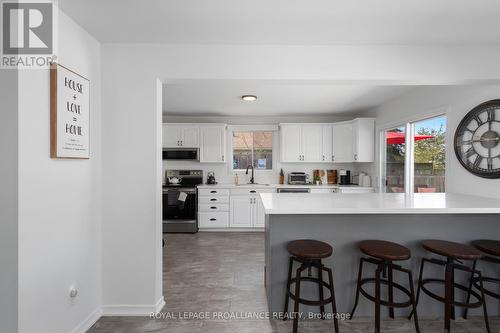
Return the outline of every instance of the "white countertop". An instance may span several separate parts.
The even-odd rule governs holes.
[[[343,185],[333,184],[315,185],[311,184],[305,185],[276,184],[271,184],[267,185],[263,184],[242,184],[238,185],[227,183],[222,183],[220,184],[211,185],[207,184],[197,185],[198,188],[251,188],[249,187],[258,188],[323,188],[327,189],[332,188],[345,188],[368,189],[373,189],[373,187],[366,187],[355,185]]]
[[[467,195],[444,193],[420,194],[408,195],[397,193],[344,194],[340,194],[282,193],[263,193],[260,194],[266,214],[437,214],[500,214],[500,200]]]

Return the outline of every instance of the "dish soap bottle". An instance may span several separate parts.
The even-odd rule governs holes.
[[[235,173],[234,182],[235,185],[238,185],[239,183],[239,177],[237,173]]]

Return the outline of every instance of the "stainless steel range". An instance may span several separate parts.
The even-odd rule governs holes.
[[[195,233],[198,231],[197,210],[197,192],[196,185],[203,184],[203,174],[202,170],[166,170],[165,179],[165,183],[163,186],[163,232],[168,233]]]

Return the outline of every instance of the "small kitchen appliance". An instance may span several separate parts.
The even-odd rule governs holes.
[[[311,184],[309,175],[303,172],[292,172],[288,174],[288,176],[287,183],[291,185],[307,185]]]
[[[212,185],[217,184],[215,177],[215,173],[212,171],[211,171],[207,173],[207,179],[206,184]]]
[[[339,184],[342,185],[351,185],[351,174],[350,170],[341,169],[339,172]]]

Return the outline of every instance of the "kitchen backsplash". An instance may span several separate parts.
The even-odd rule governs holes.
[[[325,163],[279,163],[279,161],[273,171],[255,171],[255,183],[279,183],[279,171],[282,167],[286,177],[289,172],[305,172],[309,174],[312,180],[313,170],[318,169],[346,169],[351,170],[351,174],[354,175],[364,172],[373,177],[372,172],[372,163],[339,163],[335,164]],[[229,164],[223,164],[202,163],[190,161],[170,161],[163,161],[163,170],[170,169],[184,169],[203,170],[204,181],[206,181],[206,176],[209,171],[215,172],[216,181],[221,184],[234,182],[235,172],[229,169]],[[245,175],[245,171],[238,173],[240,183],[246,183],[250,180],[250,175]],[[374,182],[372,181],[372,187]]]

